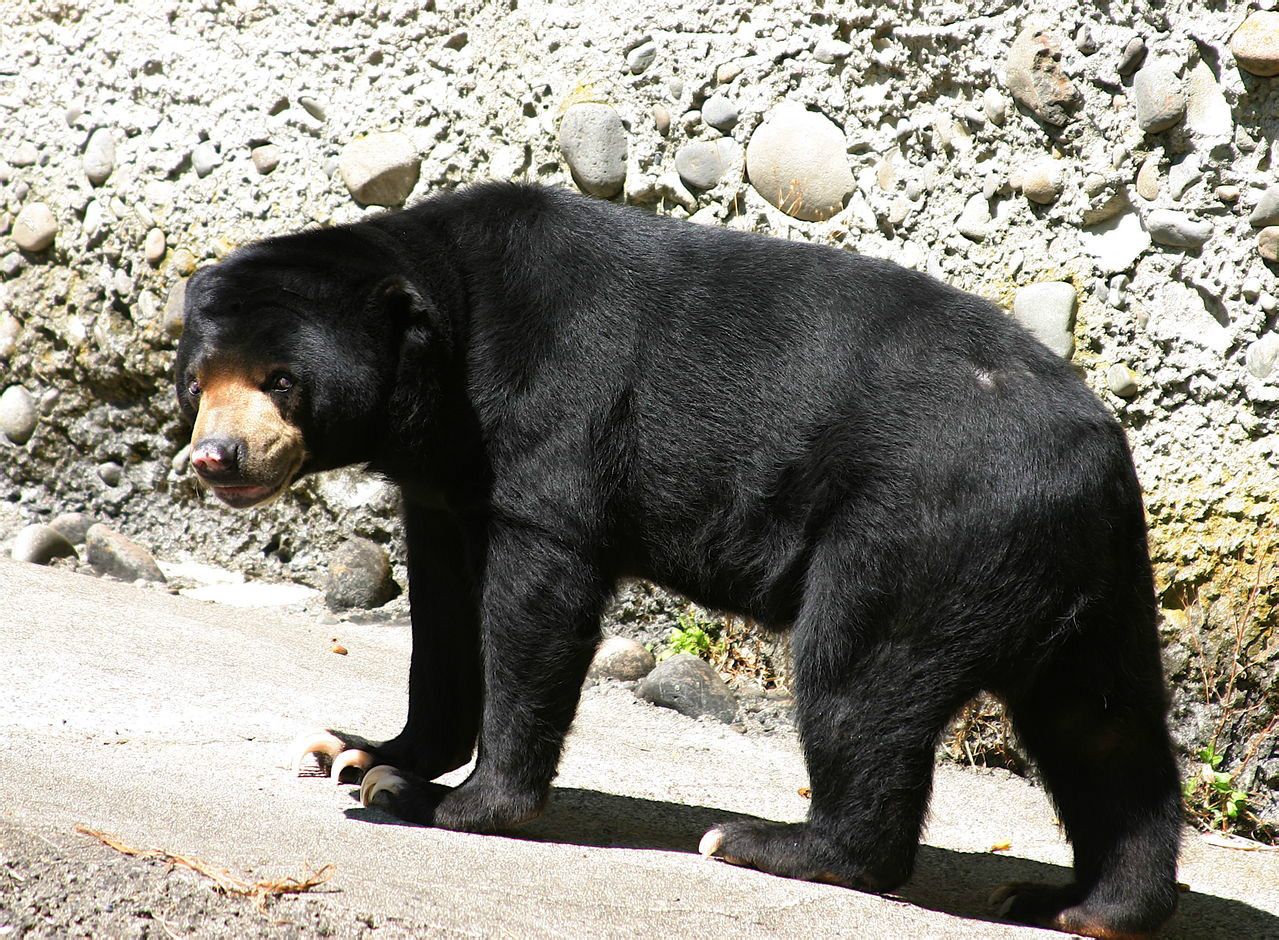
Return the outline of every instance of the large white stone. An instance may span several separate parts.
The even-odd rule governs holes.
[[[1013,312],[1014,318],[1052,351],[1064,357],[1070,357],[1074,349],[1073,330],[1077,300],[1076,290],[1072,284],[1064,282],[1041,282],[1019,288],[1015,294]]]
[[[559,145],[575,181],[584,192],[602,198],[611,198],[621,193],[626,177],[626,164],[628,149],[628,135],[619,115],[611,106],[597,103],[582,103],[568,108],[561,120],[559,130]]]
[[[1193,136],[1207,142],[1232,138],[1234,130],[1232,113],[1223,91],[1207,63],[1200,61],[1192,69],[1187,82],[1187,100],[1185,126]]]
[[[1142,253],[1151,247],[1152,239],[1143,226],[1137,212],[1129,210],[1099,224],[1080,230],[1080,243],[1084,251],[1095,259],[1102,272],[1108,274],[1118,273],[1130,269]]]
[[[843,131],[823,115],[789,102],[772,109],[752,135],[746,151],[747,174],[752,185],[770,203],[793,217],[809,221],[826,220],[840,211],[854,188],[854,177],[847,158],[847,143]]]
[[[1264,77],[1279,75],[1279,11],[1253,11],[1231,38],[1230,47],[1238,65],[1251,74]]]
[[[398,206],[407,199],[418,180],[420,169],[420,157],[410,138],[400,132],[373,133],[350,142],[344,149],[339,160],[339,172],[351,195],[358,201],[367,205]]]

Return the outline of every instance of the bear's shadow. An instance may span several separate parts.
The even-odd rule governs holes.
[[[702,834],[717,824],[730,820],[757,818],[721,809],[634,797],[571,787],[554,787],[549,805],[540,817],[505,836],[530,841],[619,849],[641,849],[695,853]],[[994,853],[970,853],[921,844],[913,878],[891,896],[921,907],[968,919],[1000,922],[986,906],[990,893],[1002,883],[1026,881],[1060,885],[1071,880],[1071,870],[1063,866]],[[1189,890],[1181,895],[1176,915],[1160,934],[1161,938],[1199,938],[1207,936],[1279,937],[1279,917],[1240,901]],[[379,824],[409,825],[381,811],[359,807],[345,811],[349,817]]]

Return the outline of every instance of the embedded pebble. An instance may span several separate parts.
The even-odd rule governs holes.
[[[251,160],[257,172],[262,175],[268,175],[280,164],[281,152],[278,146],[271,144],[263,144],[252,149],[250,153]]]
[[[99,574],[109,575],[127,581],[145,581],[166,582],[165,577],[150,552],[141,545],[102,523],[98,523],[88,529],[85,540],[87,560]]]
[[[158,266],[163,259],[167,250],[167,242],[164,232],[158,228],[152,228],[147,232],[144,242],[144,255],[147,261],[154,266]]]
[[[1212,234],[1212,227],[1210,221],[1195,218],[1183,212],[1165,209],[1153,209],[1145,217],[1145,226],[1154,242],[1167,246],[1190,248],[1198,248],[1208,241]]]
[[[626,58],[628,69],[634,74],[639,74],[645,71],[653,64],[658,51],[656,44],[650,41],[641,44],[632,49],[627,53]]]
[[[1007,120],[1007,100],[1003,94],[993,87],[989,87],[983,92],[982,101],[982,110],[987,119],[996,126],[1002,126]]]
[[[1271,10],[1258,10],[1251,13],[1235,32],[1230,41],[1230,49],[1240,67],[1251,74],[1261,77],[1279,76],[1279,12]]]
[[[1073,333],[1078,293],[1072,284],[1064,282],[1041,282],[1018,288],[1014,296],[1013,317],[1053,352],[1068,359],[1072,354],[1074,349]]]
[[[0,316],[0,359],[8,358],[13,352],[17,345],[17,341],[21,333],[21,325],[16,319],[8,315]]]
[[[668,135],[671,123],[671,116],[669,110],[660,104],[653,107],[653,117],[655,129],[664,137]]]
[[[1117,64],[1117,72],[1122,76],[1130,75],[1138,69],[1145,60],[1147,49],[1144,39],[1140,36],[1134,36],[1126,45]]]
[[[1061,44],[1058,36],[1042,24],[1033,24],[1024,28],[1015,38],[1009,51],[1006,69],[1008,87],[1014,98],[1043,122],[1058,127],[1065,126],[1082,103],[1082,97],[1074,84],[1061,68]]]
[[[191,154],[191,160],[192,166],[198,176],[202,178],[208,176],[221,162],[221,158],[215,146],[209,141],[203,141],[196,145]]]
[[[367,539],[353,538],[343,543],[333,554],[329,562],[325,587],[325,600],[330,609],[337,611],[351,608],[368,609],[380,606],[398,594],[398,587],[392,579],[389,557],[381,546]]]
[[[1110,391],[1117,396],[1123,398],[1130,398],[1136,395],[1139,390],[1138,375],[1124,363],[1117,363],[1109,367],[1106,375],[1107,385]]]
[[[1061,195],[1063,174],[1061,161],[1046,158],[1034,161],[1023,173],[1020,179],[1020,189],[1027,199],[1039,204],[1048,204],[1057,200]]]
[[[30,141],[22,141],[11,153],[8,161],[13,167],[23,168],[35,165],[39,159],[39,151]]]
[[[847,143],[843,131],[822,114],[808,110],[801,105],[787,102],[771,110],[751,136],[746,151],[747,174],[753,187],[770,203],[793,217],[808,221],[824,221],[839,212],[854,189],[855,182],[847,157]]]
[[[829,37],[824,37],[817,42],[814,51],[814,57],[817,61],[829,64],[848,58],[852,53],[852,46],[847,42]]]
[[[38,202],[28,204],[21,209],[14,221],[11,236],[20,249],[30,252],[40,252],[52,245],[59,230],[58,222],[49,207],[45,203]]]
[[[686,186],[694,190],[708,190],[717,185],[724,175],[740,159],[740,147],[730,138],[721,138],[714,141],[693,141],[680,147],[675,156],[675,169]]]
[[[94,131],[87,143],[82,158],[82,165],[86,176],[92,185],[100,186],[109,178],[115,168],[116,154],[114,137],[110,128],[102,127]]]
[[[588,674],[591,678],[610,678],[621,681],[637,681],[650,673],[656,665],[656,661],[652,653],[636,640],[619,636],[612,636],[605,639],[599,647],[592,661]]]
[[[621,192],[625,182],[628,147],[628,135],[619,115],[611,106],[593,103],[572,105],[563,115],[559,129],[559,146],[576,182],[585,193],[602,198],[612,198]]]
[[[98,521],[87,513],[79,512],[68,512],[60,514],[52,519],[48,524],[73,545],[79,545],[85,542],[88,530]]]
[[[11,554],[13,560],[40,565],[46,565],[56,558],[76,556],[75,548],[64,536],[48,524],[33,524],[22,529],[14,539]]]
[[[25,445],[33,435],[39,420],[39,414],[35,400],[29,392],[21,385],[11,385],[0,394],[0,431],[14,444]]]
[[[184,309],[187,278],[183,277],[174,282],[167,295],[163,313],[162,325],[165,333],[172,337],[180,336],[183,331],[184,321]]]
[[[1185,127],[1197,139],[1210,143],[1216,140],[1228,141],[1233,135],[1234,123],[1230,105],[1212,70],[1202,59],[1192,68],[1187,82]]]
[[[98,465],[96,469],[99,477],[106,485],[112,487],[119,486],[123,479],[123,468],[119,463],[112,461],[106,461]]]
[[[1159,166],[1162,153],[1161,149],[1146,157],[1142,163],[1136,178],[1136,188],[1139,195],[1146,201],[1155,201],[1158,197],[1160,190],[1160,173]]]
[[[416,147],[407,135],[398,132],[372,133],[351,141],[343,149],[338,162],[338,171],[351,196],[364,205],[397,206],[405,202],[419,179],[421,163]]]
[[[1263,259],[1273,262],[1279,262],[1279,226],[1269,226],[1260,230],[1258,234],[1258,250]]]
[[[1191,153],[1172,165],[1169,170],[1169,192],[1174,200],[1180,201],[1188,189],[1201,179],[1203,174],[1201,160],[1198,154]]]
[[[1257,228],[1275,225],[1279,225],[1279,183],[1269,187],[1262,193],[1248,218],[1250,225]]]
[[[1146,133],[1157,133],[1170,129],[1182,119],[1186,108],[1186,94],[1182,83],[1170,65],[1160,60],[1154,60],[1141,68],[1134,77],[1132,88],[1138,126]]]
[[[1246,353],[1245,364],[1249,372],[1258,379],[1264,380],[1270,377],[1276,370],[1276,366],[1279,362],[1279,333],[1270,332],[1264,335],[1251,345]]]
[[[737,703],[734,694],[710,665],[700,658],[687,653],[681,653],[660,662],[636,687],[635,695],[658,706],[669,708],[691,717],[710,717],[726,723],[732,722],[737,715]]]
[[[710,126],[722,131],[729,131],[737,122],[739,118],[739,113],[735,104],[725,96],[717,94],[708,98],[703,104],[701,111],[703,121]]]
[[[982,241],[987,236],[991,220],[988,199],[981,193],[972,196],[968,199],[961,214],[956,221],[956,229],[967,238],[974,241]]]

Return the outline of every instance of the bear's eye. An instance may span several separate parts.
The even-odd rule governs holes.
[[[199,396],[201,392],[201,387],[198,379],[192,379],[188,381],[187,392],[191,398],[195,398]]]
[[[290,391],[294,386],[296,381],[294,377],[287,373],[282,372],[274,375],[268,382],[269,391],[282,393]]]

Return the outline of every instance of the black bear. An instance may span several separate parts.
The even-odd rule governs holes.
[[[435,196],[408,210],[249,244],[191,277],[176,368],[177,399],[194,426],[191,464],[205,486],[232,507],[257,505],[309,472],[362,463],[402,489],[414,635],[405,730],[380,745],[351,735],[323,735],[302,748],[368,772],[362,796],[412,822],[487,833],[531,819],[545,803],[610,596],[621,578],[645,578],[791,636],[798,716],[813,792],[807,823],[731,821],[706,834],[704,853],[781,875],[885,892],[910,876],[930,792],[935,743],[953,713],[981,689],[1001,697],[1050,790],[1075,852],[1075,882],[1062,886],[1009,885],[997,894],[1007,917],[1104,938],[1153,931],[1173,912],[1180,819],[1178,774],[1167,731],[1153,587],[1139,486],[1122,430],[1074,372],[990,303],[908,269],[832,248],[680,222],[551,189],[494,182]],[[429,781],[468,762],[479,747],[473,773],[454,789]]]

